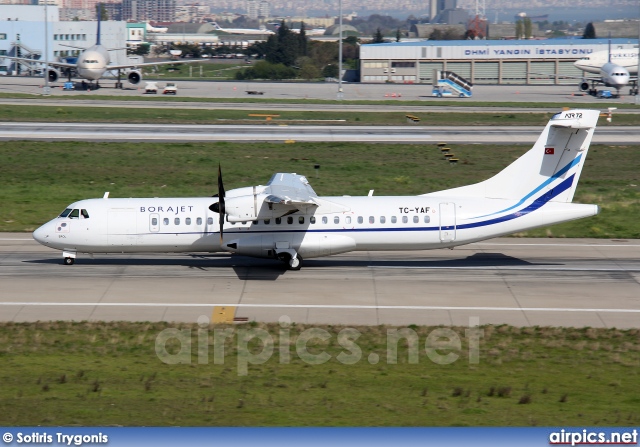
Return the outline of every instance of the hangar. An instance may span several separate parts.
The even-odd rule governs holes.
[[[575,61],[597,51],[608,50],[609,39],[547,39],[545,40],[485,40],[400,42],[362,45],[360,49],[360,81],[368,83],[432,83],[435,70],[452,71],[475,84],[574,84],[577,80],[553,78],[547,75],[559,75],[582,76],[583,72],[572,65]],[[611,40],[612,49],[626,49],[638,47],[638,39],[617,38]]]

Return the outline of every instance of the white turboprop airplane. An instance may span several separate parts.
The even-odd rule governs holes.
[[[169,64],[198,62],[197,60],[187,61],[153,62],[147,63],[116,65],[110,65],[111,61],[109,51],[112,51],[101,44],[100,39],[101,34],[100,27],[101,22],[98,18],[97,27],[97,37],[96,44],[86,49],[70,46],[69,47],[84,50],[77,56],[77,63],[71,63],[55,62],[5,56],[0,56],[2,58],[24,62],[30,64],[47,64],[47,75],[50,82],[54,82],[58,80],[61,75],[58,68],[69,70],[69,80],[71,80],[71,70],[75,69],[79,77],[91,81],[89,82],[97,81],[102,78],[107,71],[117,71],[117,79],[116,88],[121,88],[122,84],[120,81],[121,75],[121,71],[129,69],[127,73],[127,80],[134,85],[138,84],[142,79],[141,67],[163,65]]]
[[[615,88],[618,96],[621,88],[629,84],[631,85],[630,95],[638,95],[638,48],[634,49],[621,49],[596,52],[575,62],[574,66],[586,72],[600,75],[596,77],[582,77],[579,86],[580,91],[586,91],[593,95],[597,94],[596,84],[602,84],[606,86]]]
[[[223,28],[219,26],[216,22],[212,22],[212,26],[213,25],[216,31],[220,31],[225,33],[237,35],[266,35],[275,34],[274,32],[265,28],[261,29],[256,29],[234,28]]]
[[[290,269],[298,270],[304,259],[362,250],[417,250],[449,248],[512,233],[596,215],[600,211],[597,205],[577,204],[572,201],[599,115],[598,110],[570,110],[554,114],[532,149],[492,178],[476,184],[417,196],[363,197],[318,197],[303,175],[276,173],[266,185],[241,188],[225,192],[220,170],[218,176],[219,197],[169,198],[108,198],[83,200],[70,204],[61,215],[38,228],[33,234],[34,239],[45,246],[61,250],[65,264],[73,264],[78,253],[226,252],[285,261]]]

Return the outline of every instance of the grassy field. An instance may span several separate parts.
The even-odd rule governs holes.
[[[260,110],[258,105],[255,110],[229,110],[167,109],[112,107],[114,108],[66,106],[26,106],[0,105],[0,121],[11,122],[84,122],[107,123],[151,123],[158,124],[167,123],[190,124],[249,124],[268,125],[291,124],[374,125],[378,126],[405,125],[418,125],[407,120],[406,113],[378,111],[366,112],[344,111],[286,111]],[[533,112],[529,113],[456,113],[453,122],[468,126],[544,126],[558,109],[557,105],[552,112],[546,113]],[[411,113],[422,119],[418,124],[422,126],[452,126],[452,114],[435,112]],[[612,124],[603,119],[598,123],[601,127],[635,125],[639,124],[638,115],[616,115]],[[249,114],[271,114],[275,113],[280,116],[268,123],[264,118],[248,116]]]
[[[72,202],[83,198],[100,197],[108,190],[112,197],[176,197],[212,195],[217,192],[216,179],[218,162],[222,165],[226,188],[263,184],[276,172],[295,172],[307,175],[318,195],[366,195],[371,188],[378,195],[416,195],[476,182],[490,177],[528,150],[528,146],[455,145],[452,150],[461,161],[454,167],[442,159],[440,152],[434,145],[323,143],[268,144],[264,143],[128,143],[38,142],[0,142],[0,158],[3,168],[0,172],[1,231],[30,231],[56,215]],[[577,202],[599,204],[603,211],[596,217],[519,234],[525,236],[640,238],[640,226],[636,223],[640,212],[640,146],[626,147],[592,146],[575,197]],[[316,163],[322,165],[317,178],[313,168]]]
[[[150,80],[160,79],[183,80],[197,80],[201,79],[214,80],[234,80],[236,72],[249,66],[241,59],[231,63],[221,63],[209,62],[203,59],[203,62],[187,64],[181,64],[176,66],[164,65],[149,67],[144,70],[144,78]]]
[[[153,123],[157,124],[168,123],[191,124],[270,124],[263,118],[248,116],[255,113],[270,114],[274,110],[210,110],[176,109],[146,109],[115,107],[111,108],[96,107],[60,106],[51,107],[0,105],[0,121],[63,122],[126,123]],[[345,125],[374,125],[397,126],[407,125],[406,113],[381,111],[371,112],[332,111],[326,112],[308,111],[281,111],[271,124],[322,124]],[[456,113],[456,122],[469,126],[480,125],[531,125],[544,127],[551,117],[553,113]],[[451,125],[451,116],[443,113],[419,113],[420,125],[430,126]],[[614,121],[617,126],[637,124],[638,117],[631,115],[622,115]],[[607,125],[604,119],[602,125]]]
[[[440,350],[440,354],[457,353],[460,359],[450,364],[436,364],[424,352],[425,339],[434,328],[410,326],[417,333],[420,348],[417,365],[408,363],[407,340],[399,340],[397,364],[387,364],[387,327],[356,327],[361,334],[355,343],[363,351],[360,360],[352,364],[339,363],[337,355],[354,353],[339,344],[337,334],[341,327],[322,327],[332,336],[325,342],[316,339],[307,345],[312,354],[328,353],[332,358],[325,364],[306,364],[296,352],[296,338],[309,327],[294,325],[290,330],[290,363],[280,363],[280,346],[288,346],[278,338],[278,325],[257,325],[272,335],[276,354],[263,364],[248,364],[248,375],[238,375],[238,352],[245,352],[233,338],[227,339],[223,364],[214,364],[213,328],[208,329],[209,364],[198,364],[198,332],[196,326],[180,325],[179,329],[190,329],[193,337],[190,364],[163,364],[155,354],[155,337],[171,324],[155,323],[54,323],[0,324],[0,425],[101,425],[149,426],[160,425],[203,426],[515,426],[636,426],[640,424],[640,330],[627,330],[483,327],[478,364],[468,362],[469,343],[463,328],[452,328],[461,339],[461,351]],[[261,353],[262,344],[249,344],[250,355]],[[376,364],[368,363],[369,353],[377,353],[382,360]],[[235,328],[235,334],[254,326],[250,324]],[[170,353],[177,352],[177,346],[168,346]]]

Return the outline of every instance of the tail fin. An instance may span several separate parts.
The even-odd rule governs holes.
[[[102,3],[98,3],[96,6],[97,10],[97,36],[96,45],[101,45],[101,19],[103,10],[103,6],[104,7]]]
[[[546,201],[567,203],[572,201],[581,171],[589,148],[599,115],[599,110],[583,110],[577,109],[560,112],[553,116],[539,137],[533,148],[492,178],[476,184],[439,192],[437,196],[455,197],[460,196],[515,200],[514,208],[527,201],[542,199]]]

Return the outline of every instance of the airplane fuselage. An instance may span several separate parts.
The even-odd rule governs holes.
[[[77,72],[80,77],[93,81],[100,79],[104,74],[110,62],[110,56],[108,50],[102,45],[97,44],[81,52],[77,59]]]
[[[634,49],[624,49],[612,50],[610,62],[615,65],[622,67],[631,75],[637,75],[638,71],[638,48]],[[591,54],[588,56],[575,62],[574,65],[578,68],[586,72],[596,74],[601,74],[601,70],[604,65],[609,62],[608,51],[600,51]]]
[[[606,86],[613,87],[619,90],[621,88],[629,84],[630,80],[630,75],[628,71],[623,67],[614,63],[606,62],[600,69],[600,74],[602,81]]]
[[[349,210],[336,212],[320,207],[308,213],[300,211],[280,218],[224,224],[224,237],[221,245],[218,223],[219,215],[208,208],[218,200],[210,197],[184,198],[88,199],[71,204],[68,210],[78,210],[74,216],[57,217],[36,230],[34,237],[38,242],[55,249],[71,252],[104,253],[149,252],[209,252],[228,251],[258,257],[274,257],[275,246],[295,249],[304,259],[357,250],[419,250],[457,246],[484,239],[597,214],[599,207],[592,205],[545,203],[521,208],[496,217],[487,217],[487,209],[502,210],[514,205],[512,201],[496,199],[476,200],[425,196],[352,197],[322,197],[328,201]]]

